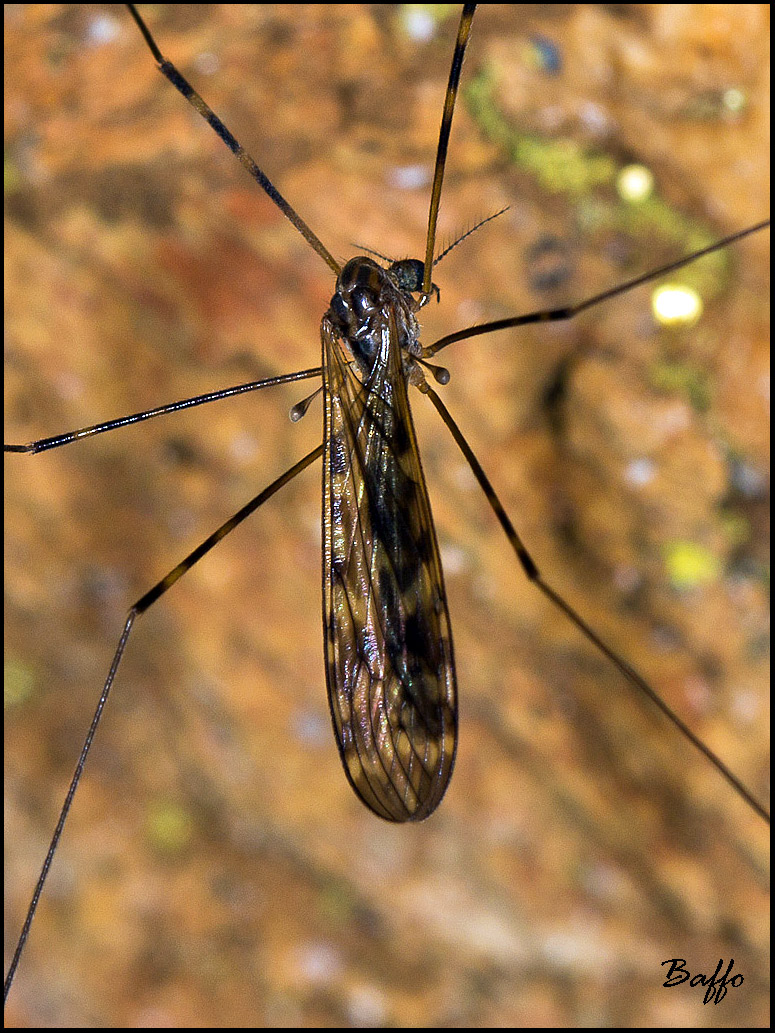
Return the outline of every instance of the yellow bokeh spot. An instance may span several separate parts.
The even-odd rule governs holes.
[[[747,105],[747,96],[744,90],[735,87],[731,87],[724,92],[722,100],[723,106],[725,110],[733,114],[739,114],[744,111]]]
[[[632,203],[642,202],[651,196],[654,186],[654,175],[646,166],[638,164],[632,164],[621,169],[617,176],[616,186],[619,196],[625,201]]]
[[[186,848],[193,834],[193,821],[191,815],[183,808],[176,803],[164,800],[156,802],[150,806],[146,819],[146,835],[156,849],[167,854],[177,854]]]
[[[652,295],[652,312],[655,319],[660,324],[670,326],[690,326],[695,324],[701,317],[703,310],[702,300],[698,292],[690,287],[678,284],[666,284],[655,289]]]
[[[683,590],[693,589],[717,580],[721,572],[721,564],[717,556],[704,546],[690,541],[676,541],[667,546],[665,550],[665,562],[670,582],[675,588]]]
[[[35,676],[30,668],[12,659],[8,659],[4,666],[4,710],[27,702],[34,695],[36,686]]]

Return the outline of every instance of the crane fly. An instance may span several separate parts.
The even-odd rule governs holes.
[[[276,859],[277,855],[285,856],[282,846],[284,841],[281,835],[275,830],[275,838],[270,837],[266,842],[263,842],[261,849],[262,850],[267,852],[268,856],[267,858],[262,858],[261,863],[261,867],[266,868],[270,870],[269,872],[265,871],[265,875],[267,875],[269,880],[269,884],[271,884],[272,876],[272,869]],[[282,809],[284,805],[283,801],[285,800],[289,801],[292,800],[292,793],[288,796],[283,792],[275,790],[274,792],[270,786],[269,799],[262,802],[259,806],[259,813],[266,815],[272,815],[276,816],[278,810]],[[189,472],[192,480],[194,482],[194,486],[193,490],[195,495],[197,490],[195,486],[196,481],[195,474],[197,461],[199,465],[203,464],[203,455],[200,454],[210,449],[200,448],[199,452],[199,456],[197,457],[194,448],[194,460],[193,464],[189,459]],[[135,685],[142,686],[146,680],[147,676],[142,669],[137,671],[137,682],[134,681],[134,671],[130,666],[130,674],[124,675],[128,682],[133,682]],[[105,587],[98,584],[96,587],[92,585],[91,590],[92,593],[102,593],[99,596],[100,600],[106,596],[110,596],[112,599],[112,588],[109,583],[106,590]],[[305,663],[311,664],[312,660],[306,662],[304,658],[305,654],[304,652],[306,644],[301,640],[297,645],[298,652],[301,658],[299,661],[299,669],[305,669]],[[319,854],[317,853],[312,853],[308,855],[313,860],[308,860],[307,867],[310,868],[315,868],[311,861],[314,860],[319,864],[324,857],[326,857],[326,848],[323,847],[323,852]],[[486,717],[487,715],[479,714],[474,717],[474,727],[478,726],[488,730],[489,726]],[[261,620],[266,617],[268,621],[272,622],[273,634],[279,634],[279,631],[277,630],[282,622],[282,619],[280,619],[280,624],[277,623],[277,619],[270,614],[261,614]],[[155,576],[158,576],[158,563],[155,567],[157,573],[153,576],[145,575],[139,586],[142,590],[146,587],[153,581]],[[126,411],[131,411],[132,407],[131,405],[127,408],[119,402],[115,402],[114,404],[107,406],[109,415],[110,411],[116,406],[116,411],[122,411],[122,408],[126,408]],[[389,835],[381,832],[381,825],[377,832],[374,832],[373,826],[371,824],[368,829],[368,833],[365,832],[364,835],[368,835],[371,837],[378,837],[381,835]],[[465,680],[466,686],[467,690],[469,685],[475,680],[476,672],[475,665],[469,675],[465,679],[461,679],[461,681]],[[306,871],[302,877],[302,883],[307,882],[308,886],[310,883],[315,884],[315,880],[310,873],[310,871]],[[499,740],[491,740],[491,744],[497,742],[497,747],[491,745],[491,748],[502,751],[506,748],[502,740],[503,739]],[[424,310],[424,316],[427,312],[431,318],[435,318],[435,313],[434,311],[437,306],[433,305]],[[314,277],[318,275],[318,271],[314,270],[314,263],[310,263],[306,268],[310,270],[310,276]],[[559,640],[559,647],[560,651],[566,649],[566,639],[561,636]],[[282,533],[283,528],[281,526],[277,526],[271,525],[272,532],[278,534]],[[478,644],[476,643],[475,638],[472,644],[473,648],[473,656],[477,657],[481,655],[476,648]],[[271,739],[270,738],[270,743],[274,743],[273,750],[278,749],[277,736],[275,733]],[[303,549],[302,554],[306,563],[311,563],[308,554],[309,550]],[[447,304],[448,293],[442,285],[442,293],[444,304]],[[73,659],[82,664],[85,662],[83,657],[79,657],[77,654],[73,654]],[[454,527],[455,519],[455,515],[454,511],[450,517],[446,518]],[[105,774],[108,779],[110,779],[112,775],[109,769],[106,773],[100,768],[100,775]],[[128,501],[130,500],[131,496],[129,489],[125,489],[127,493],[125,505],[128,505]],[[458,642],[458,652],[461,658],[464,651],[461,647],[459,640]],[[500,658],[501,664],[504,670],[503,664],[509,662],[502,655]],[[164,107],[164,111],[172,111],[174,105],[170,104],[170,105]],[[374,241],[375,247],[380,247],[381,241],[378,237]],[[254,574],[254,576],[258,577],[262,576],[260,569],[261,564],[259,562],[258,567],[258,573]],[[288,506],[292,507],[296,500],[292,498],[288,501]],[[508,585],[509,591],[514,589],[513,582],[509,580]],[[440,519],[438,516],[438,511],[437,514],[437,519],[443,520],[444,508],[442,505],[441,510],[442,516]],[[219,517],[211,521],[211,523],[214,524],[218,522],[223,517]],[[78,684],[82,690],[84,685],[81,685],[82,679],[77,679],[77,686]],[[381,250],[392,251],[392,249],[388,248],[381,244]],[[268,561],[266,557],[261,561],[264,567],[266,566]],[[475,594],[467,602],[468,605],[471,601],[475,602],[476,600]],[[267,521],[271,521],[272,519],[271,514],[268,509]],[[448,261],[453,261],[457,260],[455,254],[453,254]],[[454,586],[455,578],[453,574],[453,585],[451,590],[453,593],[453,597],[455,591]],[[297,593],[291,589],[290,592],[291,596],[296,597]],[[113,702],[113,706],[121,706],[114,698]],[[449,231],[451,235],[456,231],[457,227],[456,225],[454,228]],[[426,340],[432,340],[433,336],[424,335]],[[106,628],[103,628],[104,633],[110,634],[110,629]],[[91,815],[93,821],[97,817],[96,813],[92,812]],[[166,45],[162,39],[162,43],[164,43],[163,49],[166,53],[167,47],[167,43]],[[464,319],[457,323],[457,325],[466,324]],[[173,662],[173,658],[170,658],[167,654],[167,662]],[[372,243],[371,237],[369,236],[366,241],[366,243]],[[163,559],[161,558],[161,554],[157,557],[161,562],[163,568]],[[493,613],[493,620],[499,621],[503,618],[496,618]],[[464,776],[462,772],[458,777],[459,782]],[[68,629],[65,624],[61,627],[63,631]],[[194,473],[191,473],[190,472],[191,465],[194,467]],[[426,459],[426,463],[433,463],[433,459],[430,460]],[[141,694],[141,689],[137,688],[137,695]],[[617,782],[617,788],[621,790],[621,784]],[[445,808],[450,805],[450,801],[446,801]],[[144,521],[145,524],[150,523],[147,517]],[[316,256],[312,255],[312,256],[318,263],[319,261]],[[414,840],[409,840],[410,843],[418,842],[420,841]],[[77,420],[74,420],[72,426],[74,426],[77,424]],[[613,793],[614,789],[610,787],[608,791]],[[288,453],[288,457],[290,458],[292,454],[289,450]],[[105,617],[104,624],[107,625],[107,617]],[[163,748],[158,744],[156,744],[159,750]],[[308,344],[309,340],[309,334],[305,343]],[[482,605],[482,600],[479,598],[479,605]],[[143,648],[139,645],[136,649],[140,650]],[[268,437],[264,440],[270,440],[269,433],[268,431]],[[221,109],[223,105],[220,103],[218,109]],[[520,352],[522,349],[522,344],[519,344]],[[396,253],[400,254],[402,252],[398,249]],[[74,250],[78,249],[76,244],[73,249]],[[30,476],[29,471],[26,471],[27,476]],[[143,529],[145,531],[149,529],[145,526]],[[277,705],[282,707],[282,701]],[[97,803],[95,805],[98,809],[100,805]],[[240,199],[238,196],[237,201],[239,205]],[[317,222],[314,223],[316,230],[317,228]],[[483,234],[487,232],[487,229],[482,231]],[[468,376],[468,369],[466,372],[466,379]],[[305,422],[311,422],[314,421],[310,419]],[[176,743],[177,741],[177,736],[178,732],[176,730]],[[514,756],[510,762],[514,763]],[[443,469],[441,472],[443,478],[444,474]],[[485,680],[488,681],[488,676],[485,676]],[[167,643],[167,651],[169,651],[169,646]],[[98,661],[95,661],[96,665],[99,666]],[[320,275],[321,282],[323,279],[322,275]],[[180,464],[185,467],[185,462]],[[478,31],[484,32],[484,28]],[[434,507],[438,510],[438,504]],[[218,510],[222,514],[222,508]],[[443,522],[439,525],[443,528]],[[95,544],[99,547],[99,541]],[[129,662],[129,656],[127,656],[127,662]],[[207,658],[205,658],[205,662],[207,666]],[[228,755],[228,749],[226,749],[226,755]],[[31,941],[31,945],[34,941],[34,937]],[[180,100],[180,98],[176,97],[175,100]],[[408,251],[409,244],[407,244],[406,246]],[[306,352],[307,356],[309,354],[308,349]],[[88,796],[86,806],[88,807]],[[172,53],[172,48],[170,48],[170,53]],[[433,453],[433,449],[431,452],[431,458]],[[113,455],[113,453],[108,453],[108,455]],[[290,783],[288,783],[288,788],[290,788]],[[486,349],[483,348],[480,350],[484,351]],[[301,565],[302,560],[298,561]],[[292,367],[292,361],[289,365]],[[285,367],[285,363],[283,363],[283,368]],[[455,384],[455,378],[452,383]],[[67,425],[67,421],[65,421],[65,426]],[[289,487],[288,489],[289,493],[291,490]],[[246,538],[243,536],[243,542]],[[71,688],[70,693],[71,694],[73,690]],[[336,829],[336,820],[334,826]],[[512,309],[509,309],[508,312],[512,311]],[[46,424],[48,424],[48,420],[46,420]],[[59,424],[59,420],[57,420],[57,424]],[[260,426],[268,426],[263,424]],[[108,441],[105,437],[104,441]],[[509,461],[513,458],[509,457]],[[492,734],[492,732],[488,732],[488,734]],[[313,788],[313,796],[315,791]],[[135,409],[139,406],[134,406]],[[546,564],[541,564],[542,567]],[[114,778],[116,773],[113,773]],[[354,237],[354,232],[350,230],[352,232]],[[323,270],[322,273],[327,272]],[[329,289],[329,296],[330,294],[330,287]],[[273,549],[273,556],[275,552]],[[319,659],[317,662],[319,666]],[[511,757],[513,755],[507,754]],[[104,832],[104,826],[102,826],[103,830]],[[503,562],[502,561],[495,561],[497,562]],[[147,55],[145,55],[145,56],[147,60]],[[241,139],[243,134],[241,133]],[[473,354],[470,351],[469,354]],[[80,421],[84,423],[84,420]],[[84,588],[82,591],[86,591]],[[235,624],[237,621],[235,618]],[[493,684],[495,688],[495,683],[493,683]],[[505,692],[505,686],[503,690]],[[256,751],[259,749],[256,747]],[[321,842],[327,842],[322,840]],[[275,860],[272,860],[274,856]],[[20,976],[22,971],[20,970]],[[527,605],[530,606],[529,602]],[[288,193],[290,191],[285,191]],[[300,259],[303,261],[305,259]],[[109,265],[111,263],[106,263]],[[599,279],[597,281],[599,284]],[[207,456],[204,458],[207,459]],[[110,567],[110,564],[107,565]],[[188,706],[188,703],[185,704]],[[473,732],[476,734],[476,731]],[[231,751],[234,753],[234,750]],[[110,768],[110,765],[107,766]],[[87,588],[89,587],[87,584]],[[173,778],[173,782],[175,781]],[[280,844],[278,847],[278,843]],[[360,237],[360,230],[359,235]],[[284,452],[283,457],[284,459]],[[447,575],[448,577],[448,570]],[[454,143],[453,146],[454,149]],[[115,532],[115,526],[114,529]],[[529,635],[528,638],[529,641]],[[613,687],[612,690],[613,693]],[[147,733],[147,727],[146,730]],[[175,749],[175,743],[174,746]],[[99,885],[99,879],[98,882]]]

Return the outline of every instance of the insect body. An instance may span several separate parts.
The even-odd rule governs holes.
[[[457,703],[451,632],[438,547],[407,394],[407,383],[425,383],[420,369],[416,299],[399,287],[401,268],[384,270],[369,258],[356,258],[343,267],[329,311],[322,323],[325,408],[323,498],[323,553],[324,634],[329,701],[345,770],[358,795],[374,812],[392,820],[422,819],[434,810],[446,790],[454,760],[457,731]]]

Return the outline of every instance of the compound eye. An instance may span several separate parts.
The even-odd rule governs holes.
[[[405,292],[416,293],[422,289],[424,274],[424,262],[417,259],[405,259],[392,264],[390,268],[400,289]]]

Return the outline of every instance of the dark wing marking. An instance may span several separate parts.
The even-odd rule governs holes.
[[[382,330],[382,352],[366,382],[362,383],[326,320],[323,325],[325,405],[323,589],[326,668],[330,708],[345,770],[357,794],[377,814],[391,821],[422,820],[438,806],[451,776],[456,744],[456,690],[450,626],[437,543],[410,411],[395,320],[387,313]]]

